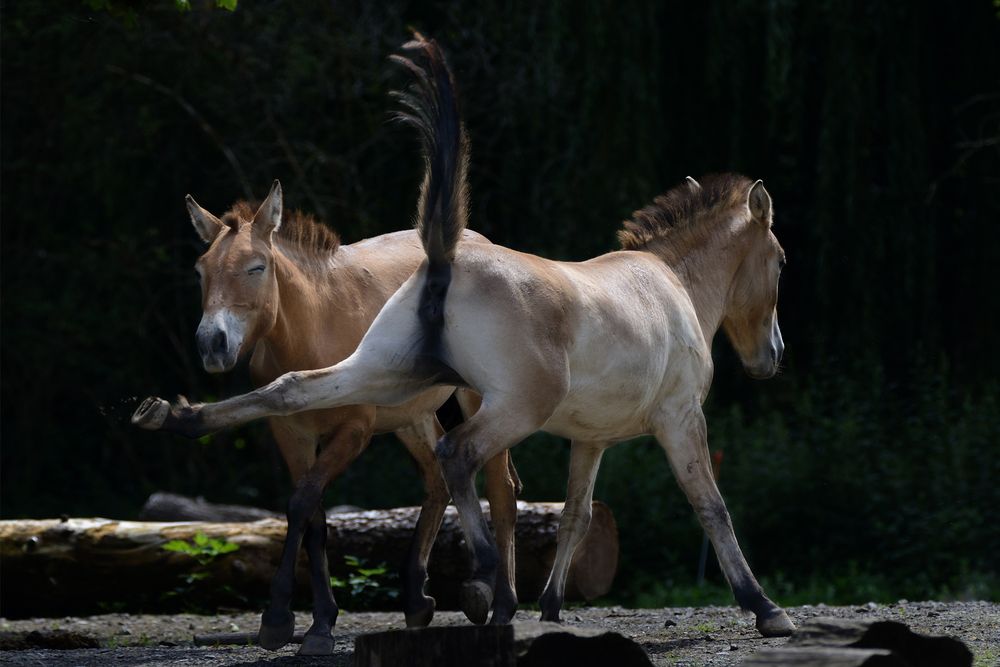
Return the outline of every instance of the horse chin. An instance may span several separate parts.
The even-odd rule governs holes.
[[[764,380],[772,378],[777,373],[778,367],[777,365],[769,362],[765,364],[753,365],[744,365],[744,369],[748,376],[756,380]]]
[[[203,358],[203,367],[205,371],[211,374],[219,374],[231,371],[236,366],[237,356],[233,356],[224,358],[215,357]]]

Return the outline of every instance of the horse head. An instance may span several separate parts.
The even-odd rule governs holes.
[[[772,230],[773,216],[771,198],[759,179],[748,190],[746,202],[747,223],[739,238],[746,244],[745,253],[730,287],[726,300],[722,327],[740,357],[745,370],[751,377],[762,379],[772,377],[778,370],[784,349],[777,313],[778,283],[781,270],[785,263],[785,255]]]
[[[201,283],[203,314],[196,335],[198,348],[205,370],[211,373],[227,372],[234,367],[241,354],[253,348],[254,344],[274,326],[278,311],[278,284],[274,268],[273,235],[280,227],[282,216],[282,193],[280,183],[276,180],[264,202],[255,211],[244,202],[237,203],[221,220],[198,205],[191,196],[187,195],[187,207],[196,231],[203,241],[209,244],[208,250],[197,260],[195,268]]]

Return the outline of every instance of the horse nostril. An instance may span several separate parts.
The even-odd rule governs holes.
[[[221,354],[227,352],[227,337],[225,331],[220,330],[212,337],[211,350],[216,354]]]

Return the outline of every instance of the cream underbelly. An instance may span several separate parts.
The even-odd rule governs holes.
[[[542,427],[544,431],[563,437],[579,441],[608,442],[621,440],[641,435],[646,432],[645,410],[640,402],[638,393],[625,389],[612,400],[610,394],[605,392],[593,393],[587,396],[575,396],[571,393]]]
[[[417,420],[440,407],[455,390],[450,387],[436,387],[426,391],[409,401],[397,406],[380,406],[376,408],[375,433],[381,433],[391,432],[412,425]]]

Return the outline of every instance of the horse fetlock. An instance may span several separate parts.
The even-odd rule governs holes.
[[[460,595],[460,607],[470,621],[476,624],[482,624],[486,623],[493,601],[493,587],[483,580],[473,579],[463,583]]]
[[[276,650],[284,646],[291,640],[294,633],[295,619],[291,611],[287,609],[268,609],[263,613],[258,634],[258,642],[260,646],[268,650]]]
[[[554,586],[547,586],[539,599],[539,605],[541,612],[540,621],[556,622],[560,622],[560,613],[563,602],[563,596],[557,593]]]

